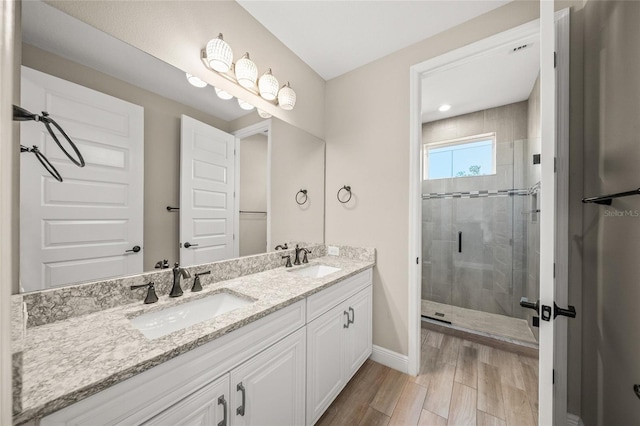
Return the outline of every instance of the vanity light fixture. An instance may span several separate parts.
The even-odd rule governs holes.
[[[294,108],[296,101],[296,94],[294,90],[290,86],[289,81],[278,91],[278,103],[281,108],[285,110],[291,110]]]
[[[222,33],[219,33],[218,37],[209,41],[206,47],[206,58],[209,66],[215,71],[224,73],[230,70],[233,59],[233,53],[231,47],[223,39]]]
[[[197,77],[192,75],[193,74],[186,73],[186,77],[189,83],[194,86],[198,88],[203,88],[207,86],[207,83]]]
[[[250,59],[248,51],[241,59],[236,62],[235,67],[235,76],[239,85],[249,89],[255,87],[258,72],[257,67],[254,62]]]
[[[447,104],[443,104],[437,109],[441,112],[445,112],[451,109],[451,105]]]
[[[271,118],[272,116],[271,114],[260,109],[257,109],[257,112],[260,117],[263,118],[268,119],[266,118]]]
[[[284,110],[292,110],[296,102],[296,93],[290,86],[289,82],[279,88],[279,83],[270,68],[258,79],[258,69],[247,53],[234,64],[231,47],[224,41],[220,33],[217,38],[210,40],[207,44],[206,48],[201,50],[201,60],[206,68],[217,73],[228,80],[242,87],[253,94],[259,96]],[[217,95],[224,100],[234,98],[230,93],[216,88]],[[254,109],[253,105],[244,102],[240,104],[245,109]],[[267,118],[263,115],[271,115],[261,110],[261,117]]]
[[[271,67],[259,78],[258,85],[260,96],[266,100],[270,100],[271,101],[276,99],[278,94],[279,88],[279,83],[276,77],[272,75]]]
[[[219,98],[225,100],[229,100],[233,98],[233,95],[232,95],[225,91],[216,87],[215,90],[216,93]]]
[[[248,111],[253,110],[255,107],[251,104],[250,103],[238,98],[238,103],[240,107],[241,108]]]

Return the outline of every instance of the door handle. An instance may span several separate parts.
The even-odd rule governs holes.
[[[350,320],[349,321],[350,324],[353,324],[355,319],[355,312],[353,308],[351,307],[348,308],[352,315]]]
[[[197,244],[192,244],[188,242],[184,243],[184,245],[185,248],[196,247],[199,245]]]
[[[458,253],[461,253],[462,251],[462,233],[460,230],[458,233]]]
[[[576,317],[576,311],[574,306],[570,305],[568,305],[567,309],[564,309],[557,306],[554,301],[554,319],[559,315],[574,318]]]
[[[130,252],[137,253],[141,251],[141,247],[137,245],[135,245],[132,249],[128,250],[125,250],[125,254],[127,252]]]
[[[223,407],[223,419],[216,425],[219,426],[227,426],[227,403],[224,397],[224,395],[221,395],[218,399],[218,405],[222,405]]]
[[[349,328],[350,321],[349,314],[347,311],[344,311],[344,315],[346,315],[347,319],[347,320],[346,324],[343,324],[343,328]]]
[[[520,302],[520,306],[526,308],[528,308],[534,310],[539,314],[539,301],[534,302],[536,303],[531,302],[525,297],[521,297]]]
[[[236,414],[240,416],[244,416],[245,414],[246,395],[246,391],[244,386],[243,386],[242,382],[241,382],[237,384],[237,388],[236,390],[241,392],[242,394],[241,406],[237,407]]]

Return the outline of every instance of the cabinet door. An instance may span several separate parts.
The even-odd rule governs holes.
[[[228,403],[229,399],[229,375],[225,374],[224,376],[183,399],[148,421],[143,424],[147,426],[227,426],[229,413]]]
[[[372,287],[369,286],[347,300],[344,305],[350,316],[351,321],[347,330],[347,381],[351,378],[364,362],[372,354]]]
[[[271,347],[242,364],[231,372],[231,396],[230,400],[231,420],[231,425],[250,425],[271,426],[300,425],[305,422],[305,389],[306,339],[305,329],[302,328]]]
[[[345,313],[345,305],[341,304],[307,324],[307,424],[313,424],[322,414],[346,384],[345,358],[346,354],[347,315]]]

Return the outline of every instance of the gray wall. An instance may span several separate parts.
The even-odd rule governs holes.
[[[612,206],[584,205],[583,246],[583,308],[580,314],[583,323],[582,402],[582,418],[586,425],[640,425],[640,402],[632,390],[633,383],[640,383],[640,310],[638,306],[640,299],[640,217],[636,216],[640,209],[640,196],[615,200]],[[632,190],[639,187],[640,136],[640,1],[591,1],[586,2],[584,13],[584,193],[588,196]]]
[[[524,211],[528,209],[527,197],[501,197],[423,200],[423,252],[422,297],[429,300],[506,316],[524,317],[524,313],[517,303],[524,292],[527,262],[527,225]],[[524,188],[525,178],[530,172],[525,169],[525,154],[527,150],[528,116],[528,101],[512,104],[423,124],[423,143],[429,143],[491,132],[496,132],[496,175],[430,180],[423,181],[423,193],[450,192]],[[457,253],[457,231],[463,232],[463,252]]]

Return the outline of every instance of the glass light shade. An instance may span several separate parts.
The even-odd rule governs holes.
[[[207,83],[202,80],[199,78],[188,73],[186,73],[186,77],[189,83],[194,86],[199,88],[203,88],[207,86]]]
[[[219,34],[217,38],[211,40],[207,43],[206,50],[207,61],[212,69],[219,72],[227,72],[231,67],[233,59],[233,53],[231,47],[223,39],[222,34]]]
[[[289,86],[289,81],[278,91],[278,102],[280,107],[285,110],[291,110],[294,108],[296,101],[296,94],[294,90]]]
[[[275,100],[277,96],[279,88],[279,83],[277,79],[272,74],[271,69],[267,69],[269,70],[263,74],[258,81],[258,85],[260,96],[266,100]]]
[[[262,118],[271,118],[272,116],[272,115],[260,109],[257,109],[257,111],[258,115]]]
[[[229,100],[233,98],[233,95],[232,95],[225,91],[216,87],[215,90],[218,97],[224,100]]]
[[[238,99],[238,103],[241,109],[242,108],[243,110],[247,110],[249,111],[254,109],[255,107],[249,103],[240,99]]]
[[[246,53],[241,59],[236,62],[235,67],[235,75],[237,80],[240,85],[246,88],[253,88],[256,82],[258,73],[257,68],[255,64],[250,58],[248,53]]]

